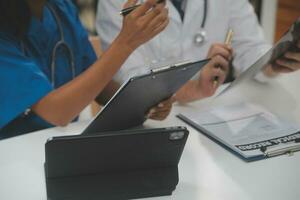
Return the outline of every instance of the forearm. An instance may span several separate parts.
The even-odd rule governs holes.
[[[71,121],[91,102],[92,102],[111,80],[113,76],[122,65],[128,57],[132,51],[132,49],[128,48],[117,39],[98,61],[82,74],[74,79],[74,80],[55,90],[45,97],[32,108],[34,112],[40,116],[47,121],[55,125],[63,126],[67,124]]]

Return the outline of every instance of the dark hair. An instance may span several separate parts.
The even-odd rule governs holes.
[[[20,39],[24,37],[26,32],[27,32],[30,22],[31,18],[31,13],[27,3],[26,0],[0,0],[0,31],[7,32],[10,34],[12,34],[16,37],[20,38]]]

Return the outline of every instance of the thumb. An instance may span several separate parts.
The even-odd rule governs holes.
[[[125,9],[129,7],[131,7],[137,4],[138,0],[129,0],[124,4],[123,9]]]

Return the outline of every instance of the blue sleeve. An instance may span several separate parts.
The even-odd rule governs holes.
[[[35,63],[25,56],[18,45],[11,41],[6,39],[0,38],[0,114],[0,128],[2,128],[11,121],[17,117],[49,93],[53,89],[48,79]]]

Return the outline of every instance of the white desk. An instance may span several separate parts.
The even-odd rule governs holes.
[[[283,156],[261,161],[251,163],[247,163],[241,160],[189,126],[190,135],[180,163],[180,182],[176,190],[171,197],[152,198],[159,200],[171,199],[176,200],[256,200],[262,199],[267,200],[299,200],[300,196],[300,153],[296,153],[293,157]],[[46,190],[43,167],[44,161],[44,145],[47,139],[52,136],[76,134],[80,133],[86,122],[80,122],[69,126],[63,129],[57,128],[41,131],[7,140],[0,141],[0,200],[42,200],[46,199]],[[293,80],[300,83],[299,75],[291,77],[282,77],[283,86],[278,91],[279,95],[277,99],[273,97],[275,104],[282,101],[286,98],[291,102],[287,107],[296,116],[300,119],[299,115],[300,97],[300,93],[294,96],[292,87],[288,84]],[[165,122],[155,122],[151,121],[147,123],[154,127],[164,127],[176,125],[186,125],[174,116],[179,112],[184,112],[185,109],[198,108],[204,108],[208,101],[202,101],[183,107],[176,105],[170,117]],[[267,96],[272,98],[269,94],[270,88],[266,86]],[[252,93],[255,100],[258,95]],[[265,97],[260,98],[265,100]]]

